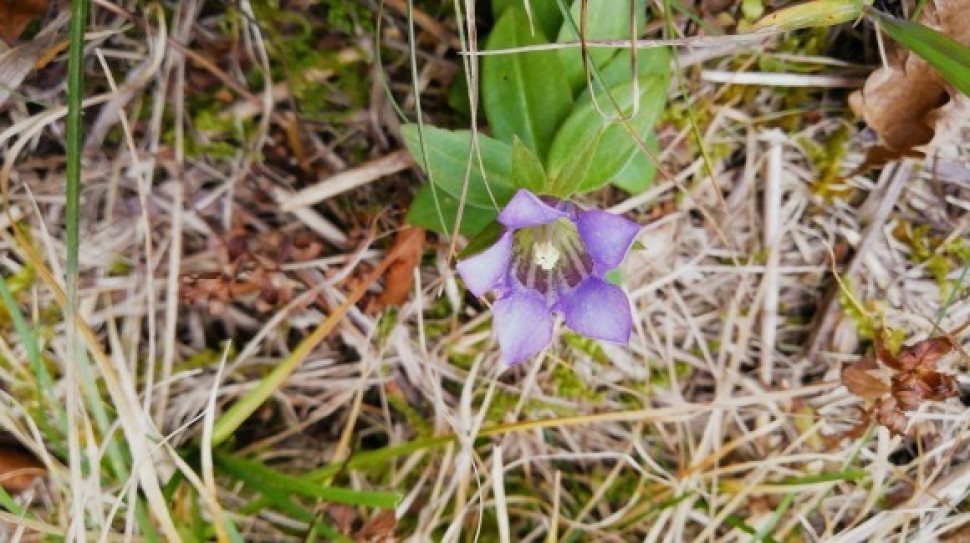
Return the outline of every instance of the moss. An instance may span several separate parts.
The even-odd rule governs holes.
[[[561,336],[563,341],[568,348],[574,349],[589,356],[594,361],[601,365],[607,365],[609,360],[604,351],[595,340],[589,339],[569,331],[565,331]]]
[[[856,303],[856,299],[843,289],[839,290],[838,300],[843,312],[853,323],[860,337],[871,340],[875,338],[875,333],[881,326],[879,319],[874,319],[872,315],[881,314],[873,304],[867,303],[865,307],[861,307]],[[850,278],[844,278],[845,286],[850,292],[854,290]]]
[[[603,402],[606,396],[601,392],[596,392],[569,366],[565,364],[557,364],[553,369],[551,373],[551,381],[554,386],[554,390],[557,397],[573,400],[578,400],[596,404]]]
[[[211,368],[218,365],[223,358],[224,352],[227,359],[231,360],[237,356],[238,352],[234,343],[230,343],[227,352],[225,342],[217,349],[205,349],[194,354],[180,363],[176,364],[173,369],[175,373],[207,368]]]
[[[820,197],[827,202],[837,199],[849,200],[856,190],[844,183],[844,179],[839,173],[843,159],[847,151],[850,135],[848,127],[843,125],[827,139],[824,145],[820,145],[813,140],[804,137],[797,139],[800,145],[820,175],[811,188],[813,194]]]
[[[924,265],[927,271],[936,281],[940,289],[941,297],[945,299],[954,288],[960,288],[949,280],[949,276],[957,269],[970,264],[970,241],[962,237],[953,240],[947,241],[943,235],[935,234],[930,225],[913,225],[907,222],[900,222],[893,230],[894,237],[901,242],[909,246],[911,253],[911,261],[917,264]]]
[[[397,394],[387,394],[386,397],[391,407],[404,416],[410,426],[418,437],[430,437],[433,433],[433,429],[427,418],[420,413],[412,406],[407,402],[405,398]]]

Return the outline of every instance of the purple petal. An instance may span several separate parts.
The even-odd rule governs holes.
[[[470,291],[480,297],[501,284],[502,280],[510,265],[513,237],[512,232],[505,232],[493,245],[484,251],[457,263],[456,268]]]
[[[617,267],[623,260],[641,229],[640,225],[625,218],[605,211],[597,210],[590,210],[580,214],[576,222],[578,232],[589,254],[597,265],[598,273],[604,273]]]
[[[628,343],[632,329],[632,318],[629,301],[623,290],[596,277],[590,277],[582,282],[575,290],[567,294],[561,301],[566,323],[571,329],[586,337],[620,343]]]
[[[497,301],[493,307],[493,320],[503,358],[508,365],[513,365],[541,351],[551,342],[553,333],[553,320],[544,298],[534,290],[520,288],[515,290],[508,296]]]
[[[527,190],[521,188],[508,203],[499,215],[498,220],[503,225],[512,230],[550,223],[560,218],[567,217],[568,213],[547,204]]]

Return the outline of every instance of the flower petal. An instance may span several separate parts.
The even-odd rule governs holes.
[[[620,343],[628,343],[632,329],[632,317],[629,301],[623,290],[596,277],[590,277],[582,282],[576,289],[565,295],[561,302],[566,323],[572,330],[586,337]]]
[[[480,297],[500,285],[505,274],[509,268],[512,250],[513,236],[511,232],[506,232],[488,249],[457,263],[456,268],[470,291]]]
[[[580,214],[576,222],[577,229],[587,251],[597,265],[598,273],[604,273],[617,267],[625,257],[641,229],[640,225],[621,216],[599,210],[590,210]]]
[[[568,213],[547,204],[526,189],[520,189],[507,204],[497,218],[500,223],[512,230],[550,223],[560,218],[567,217]]]
[[[553,320],[544,298],[532,289],[514,289],[510,295],[497,301],[493,307],[494,325],[504,360],[509,365],[515,364],[539,352],[551,342],[553,333]]]

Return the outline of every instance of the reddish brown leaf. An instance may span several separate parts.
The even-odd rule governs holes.
[[[900,373],[892,378],[892,395],[901,409],[907,411],[917,409],[924,400],[926,400],[931,391],[929,387],[916,375],[912,373]]]
[[[866,400],[874,400],[889,392],[890,388],[887,383],[855,365],[851,365],[844,368],[841,376],[842,384],[845,385],[849,392]]]
[[[950,352],[953,348],[952,344],[948,338],[944,337],[934,337],[916,343],[910,346],[904,346],[896,358],[897,364],[901,370],[912,370],[918,368],[925,370],[933,370],[937,361]]]
[[[888,429],[892,434],[899,435],[903,435],[908,425],[908,419],[903,411],[898,408],[896,401],[893,397],[887,396],[880,400],[875,407],[875,413],[877,421]]]
[[[420,263],[425,241],[425,231],[419,228],[405,227],[398,232],[389,255],[394,255],[384,276],[385,280],[384,290],[375,301],[373,309],[379,309],[388,306],[398,306],[406,301],[413,284],[413,271]]]
[[[355,541],[395,542],[399,540],[395,537],[394,532],[396,525],[396,519],[394,510],[386,510],[379,513],[367,521],[355,535]]]
[[[958,382],[953,376],[934,371],[920,374],[921,381],[928,387],[927,399],[935,401],[941,401],[950,398],[959,396],[960,391]]]
[[[46,470],[38,460],[31,455],[16,449],[0,448],[0,484],[8,493],[20,493],[32,485],[37,478],[46,474]]]
[[[43,15],[48,10],[48,0],[0,0],[0,37],[9,43],[17,39],[29,24]]]

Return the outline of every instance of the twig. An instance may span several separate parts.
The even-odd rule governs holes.
[[[383,157],[370,161],[359,166],[332,176],[296,193],[279,200],[282,211],[293,211],[301,207],[309,206],[328,199],[334,196],[365,185],[378,179],[401,171],[413,165],[413,161],[406,150],[400,150]]]

